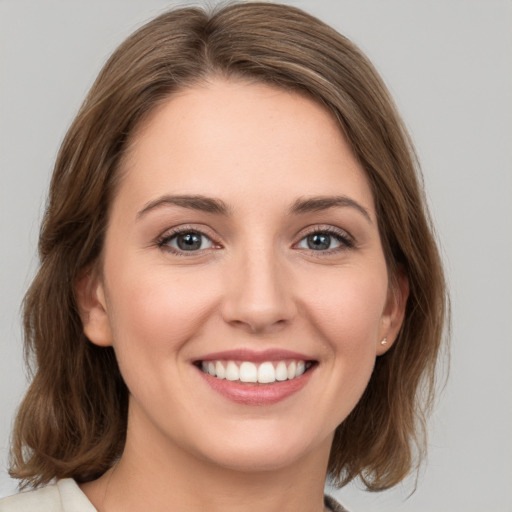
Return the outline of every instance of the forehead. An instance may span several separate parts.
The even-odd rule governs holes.
[[[262,84],[220,80],[183,90],[174,94],[154,111],[135,132],[121,167],[122,176],[121,191],[129,188],[135,202],[162,193],[211,195],[236,202],[250,197],[267,203],[272,198],[287,196],[350,194],[372,211],[373,201],[366,177],[333,116],[325,107],[303,95]]]

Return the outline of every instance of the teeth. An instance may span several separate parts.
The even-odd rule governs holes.
[[[233,361],[229,361],[227,365],[226,372],[225,376],[227,380],[231,381],[235,381],[239,380],[239,371],[238,367]]]
[[[288,376],[288,372],[287,367],[285,362],[282,361],[277,364],[276,371],[276,380],[279,381],[283,381],[287,380]]]
[[[270,383],[275,382],[276,379],[274,365],[270,362],[265,362],[260,365],[258,369],[258,383]]]
[[[293,361],[289,364],[287,372],[287,378],[290,379],[294,378],[296,375],[296,368],[297,366],[295,362]]]
[[[222,379],[226,378],[226,373],[225,369],[223,365],[220,361],[217,361],[215,365],[215,374],[214,374],[217,378]]]
[[[270,361],[264,362],[258,365],[252,362],[246,361],[241,362],[229,361],[202,361],[201,368],[203,372],[220,379],[225,379],[229,381],[238,381],[250,383],[257,383],[266,384],[278,381],[284,381],[293,379],[302,375],[311,364],[304,361],[281,361],[274,363]]]
[[[253,383],[257,382],[258,371],[256,365],[250,362],[243,362],[240,366],[239,371],[240,377],[240,381],[245,382],[253,382]]]

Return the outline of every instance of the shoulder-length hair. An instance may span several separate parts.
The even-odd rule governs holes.
[[[113,54],[100,73],[62,143],[55,167],[39,241],[40,268],[24,300],[25,351],[34,368],[33,379],[15,420],[11,458],[11,476],[19,478],[22,486],[44,484],[55,478],[71,477],[81,482],[95,479],[108,469],[123,452],[127,425],[128,391],[122,379],[112,348],[101,348],[88,341],[83,332],[73,285],[84,271],[99,262],[109,211],[116,185],[116,170],[131,135],[142,120],[173,93],[216,76],[254,81],[306,94],[331,112],[363,168],[373,191],[380,234],[391,280],[399,268],[408,275],[410,289],[403,326],[393,347],[377,360],[369,385],[357,406],[336,430],[328,470],[333,481],[341,486],[359,475],[370,490],[387,489],[402,480],[417,463],[424,449],[425,415],[431,404],[435,386],[435,372],[447,308],[444,276],[423,192],[420,173],[411,141],[387,90],[371,63],[353,43],[319,20],[294,7],[264,3],[233,3],[210,13],[198,8],[182,8],[162,14],[131,35]]]

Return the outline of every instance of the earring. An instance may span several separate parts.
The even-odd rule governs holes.
[[[388,342],[386,337],[379,343],[382,345],[386,345]]]

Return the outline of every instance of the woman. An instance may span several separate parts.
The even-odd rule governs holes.
[[[40,240],[41,267],[25,299],[25,325],[28,350],[36,354],[37,370],[18,415],[14,430],[11,474],[27,486],[58,483],[4,500],[0,510],[22,510],[34,503],[41,510],[151,510],[305,510],[344,509],[322,495],[326,476],[340,486],[359,476],[371,491],[395,486],[417,465],[422,452],[423,415],[429,407],[445,312],[444,278],[418,178],[413,148],[384,85],[367,59],[345,37],[298,9],[270,3],[233,4],[211,14],[189,8],[169,12],[148,23],[123,43],[106,64],[66,136],[56,164]]]

